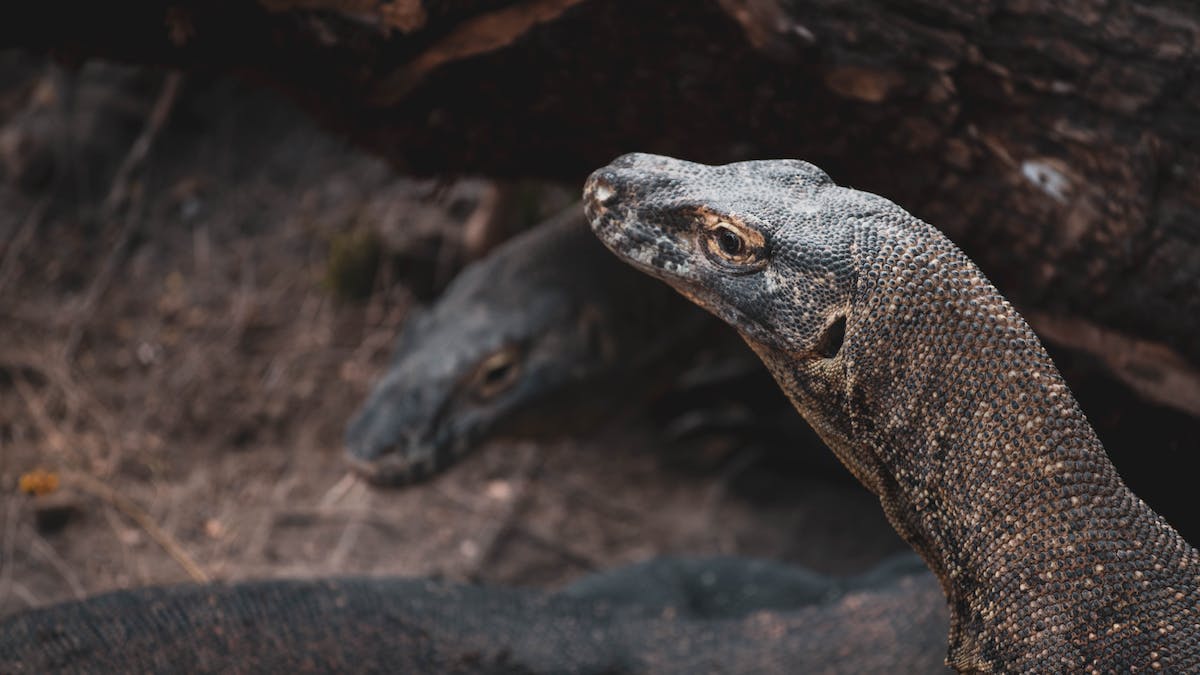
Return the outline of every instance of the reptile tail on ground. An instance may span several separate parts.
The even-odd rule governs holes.
[[[796,407],[857,478],[878,496],[890,521],[940,578],[952,614],[948,663],[961,671],[1045,672],[1066,670],[1200,672],[1200,555],[1125,486],[1065,383],[1032,330],[971,261],[941,233],[882,197],[838,186],[821,170],[800,160],[759,161],[711,167],[655,155],[632,153],[591,174],[585,189],[587,215],[597,236],[619,257],[672,286],[737,329],[766,364]]]
[[[275,580],[121,591],[30,612],[0,622],[0,673],[332,673],[481,674],[754,673],[928,673],[936,671],[945,642],[946,614],[939,604],[937,583],[915,560],[897,558],[858,578],[836,579],[776,563],[733,558],[659,559],[590,576],[560,592],[484,587],[416,579],[359,578],[316,580]]]

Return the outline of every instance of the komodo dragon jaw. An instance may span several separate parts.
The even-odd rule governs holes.
[[[586,211],[595,233],[621,259],[661,279],[733,326],[759,354],[798,409],[859,479],[878,495],[889,520],[939,576],[952,613],[948,664],[961,671],[1200,671],[1200,555],[1124,485],[1072,395],[1032,330],[970,260],[941,233],[882,197],[837,186],[811,164],[789,160],[711,166],[634,153],[594,172],[585,186]]]

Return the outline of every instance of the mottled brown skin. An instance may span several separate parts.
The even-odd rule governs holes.
[[[736,328],[762,359],[798,409],[858,479],[878,496],[893,526],[915,548],[940,579],[952,612],[948,664],[961,671],[1135,671],[1194,672],[1200,669],[1200,560],[1195,549],[1126,487],[1034,332],[969,259],[940,232],[882,197],[837,186],[819,169],[803,161],[781,160],[706,166],[659,156],[632,153],[593,173],[585,187],[586,209],[594,231],[620,258],[665,281]]]

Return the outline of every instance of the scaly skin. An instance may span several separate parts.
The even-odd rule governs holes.
[[[0,672],[9,673],[528,673],[562,674],[693,673],[930,673],[938,669],[947,621],[936,582],[916,561],[895,560],[863,578],[839,580],[772,563],[729,558],[655,560],[585,579],[561,593],[479,587],[412,579],[353,579],[266,581],[121,591],[31,612],[0,622]]]
[[[708,166],[652,155],[632,153],[591,174],[585,189],[586,210],[595,233],[624,261],[666,282],[737,329],[768,367],[796,407],[859,480],[878,496],[893,526],[921,555],[942,583],[952,615],[948,664],[961,671],[1054,672],[1066,670],[1195,672],[1200,670],[1200,558],[1195,550],[1124,485],[1078,405],[1032,330],[970,260],[941,233],[882,197],[837,186],[819,169],[803,161],[779,160]]]
[[[546,419],[563,419],[579,426],[630,399],[631,393],[651,389],[656,379],[665,380],[682,349],[712,320],[665,288],[615,261],[591,235],[578,209],[573,209],[513,239],[484,259],[466,267],[432,308],[410,320],[403,330],[390,367],[346,429],[347,458],[358,472],[377,484],[396,485],[429,478],[486,441],[498,437],[536,437],[546,432]],[[536,414],[537,428],[527,422]]]

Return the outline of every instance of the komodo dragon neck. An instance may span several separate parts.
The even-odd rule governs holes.
[[[1124,485],[1078,405],[1032,330],[967,257],[939,232],[878,196],[838,187],[820,169],[799,161],[762,161],[710,167],[653,155],[627,155],[593,174],[586,189],[589,219],[600,238],[626,262],[664,280],[738,329],[765,362],[795,405],[857,477],[878,496],[891,522],[937,573],[951,606],[950,665],[961,671],[1159,670],[1192,673],[1200,668],[1200,561],[1195,550]]]
[[[778,359],[768,360],[792,401],[813,420],[840,457],[871,459],[847,464],[879,496],[890,521],[938,574],[952,609],[950,665],[961,670],[1054,670],[1126,663],[1189,670],[1200,666],[1194,637],[1176,640],[1173,632],[1197,636],[1199,564],[1195,550],[1125,486],[1055,366],[1028,325],[967,258],[930,227],[896,230],[886,243],[859,237],[853,246],[864,262],[846,332],[874,338],[849,344],[846,387],[836,395],[814,391],[803,364],[780,367]]]

